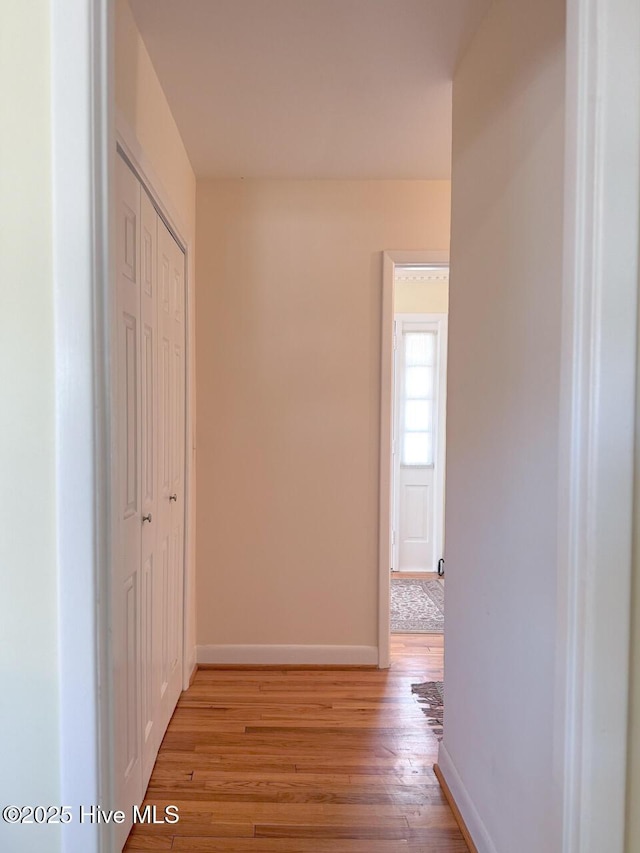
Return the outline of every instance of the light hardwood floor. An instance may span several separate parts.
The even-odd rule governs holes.
[[[442,635],[392,635],[392,665],[388,672],[371,669],[211,669],[198,671],[191,689],[183,693],[162,745],[144,804],[156,804],[160,813],[168,803],[179,806],[181,820],[175,825],[134,826],[125,851],[168,850],[198,853],[464,853],[468,850],[432,771],[438,744],[409,689],[412,682],[442,679]]]

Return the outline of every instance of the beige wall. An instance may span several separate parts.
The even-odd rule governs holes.
[[[562,801],[552,776],[557,566],[557,489],[562,258],[564,125],[564,1],[495,0],[455,74],[453,94],[453,169],[447,425],[447,540],[446,713],[440,764],[458,771],[448,775],[478,839],[478,847],[506,853],[537,853],[561,850],[557,805]],[[467,804],[471,802],[485,829],[483,838]]]
[[[382,250],[448,249],[449,182],[199,181],[197,210],[198,270],[197,371],[198,393],[198,644],[284,644],[377,645],[377,552],[379,407]]]
[[[127,1],[117,0],[115,11],[115,74],[117,123],[121,126],[124,119],[127,131],[132,133],[153,172],[154,187],[169,204],[170,212],[175,218],[183,240],[188,243],[188,259],[189,363],[191,379],[189,390],[191,412],[195,412],[195,246],[196,179],[178,129]],[[195,475],[188,484],[188,500],[191,510],[187,544],[187,586],[186,590],[187,608],[186,642],[188,647],[188,660],[195,661]],[[195,423],[192,417],[187,426],[187,442],[192,462],[195,467]]]
[[[171,201],[186,226],[193,232],[195,224],[195,176],[179,132],[141,36],[138,30],[127,0],[116,0],[115,29],[115,77],[117,110],[135,134],[140,145],[153,167]]]
[[[449,286],[448,281],[416,282],[396,281],[394,287],[394,313],[447,313],[449,301]]]
[[[0,681],[3,690],[0,705],[1,758],[0,801],[4,804],[59,804],[59,772],[56,542],[55,538],[54,335],[52,247],[50,41],[50,3],[46,0],[0,3],[0,280],[3,310],[0,315],[0,466],[2,487],[0,491]],[[33,853],[59,850],[58,828],[12,826],[0,821],[0,849]]]

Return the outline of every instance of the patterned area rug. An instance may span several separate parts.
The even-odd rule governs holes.
[[[391,632],[396,633],[443,633],[444,627],[444,584],[438,580],[406,579],[399,579],[391,578]]]
[[[434,733],[441,739],[443,728],[444,702],[443,682],[423,682],[425,683],[413,684],[411,687],[412,693],[418,697],[418,702],[423,706],[422,709],[427,717],[428,723]]]

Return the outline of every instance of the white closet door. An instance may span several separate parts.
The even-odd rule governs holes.
[[[183,679],[182,667],[184,577],[185,476],[186,465],[185,452],[186,405],[185,392],[186,382],[185,333],[185,256],[178,244],[173,241],[172,296],[173,327],[172,332],[173,360],[172,378],[174,399],[172,433],[172,446],[171,529],[173,552],[173,568],[172,611],[170,615],[169,666],[169,699],[172,713],[181,692]]]
[[[183,551],[182,542],[184,523],[184,298],[184,255],[163,222],[159,219],[158,228],[160,288],[158,311],[159,355],[158,435],[159,449],[159,534],[161,538],[157,548],[162,568],[163,608],[161,623],[160,666],[161,672],[160,688],[162,728],[166,727],[181,692],[182,676]]]
[[[141,336],[140,307],[141,256],[140,247],[140,214],[141,190],[139,182],[122,160],[117,157],[117,279],[116,283],[117,365],[117,463],[115,497],[116,546],[112,572],[112,649],[114,673],[115,775],[116,807],[130,815],[133,804],[139,802],[143,793],[142,769],[141,664],[141,539],[142,527],[141,496],[141,404],[140,371]],[[119,850],[130,828],[130,823],[117,826]]]
[[[130,829],[133,804],[141,804],[163,736],[182,689],[183,574],[185,450],[185,256],[161,219],[152,202],[127,164],[117,157],[117,280],[116,284],[117,360],[116,394],[117,420],[114,455],[116,461],[116,497],[114,501],[116,544],[113,563],[112,626],[114,671],[115,781],[115,808],[124,810],[128,821],[115,827],[117,851],[122,849]]]
[[[154,651],[158,644],[159,612],[161,608],[161,591],[159,579],[159,561],[157,555],[158,504],[157,471],[157,306],[158,302],[157,249],[158,215],[146,193],[141,191],[141,461],[142,507],[143,517],[150,519],[141,526],[141,680],[143,777],[143,789],[147,786],[162,736],[157,704],[158,687],[160,676],[159,667],[154,662]]]

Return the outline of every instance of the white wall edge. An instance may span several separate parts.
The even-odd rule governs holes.
[[[51,4],[53,255],[55,330],[56,529],[58,577],[59,660],[60,804],[109,803],[111,776],[109,673],[107,618],[109,547],[108,381],[105,366],[109,356],[107,291],[110,277],[109,198],[111,120],[111,60],[112,8],[108,0],[71,0],[64,4]],[[61,850],[65,853],[106,853],[112,849],[109,827],[73,822],[61,828]]]
[[[197,664],[281,665],[347,665],[374,666],[378,664],[378,650],[376,646],[338,645],[231,645],[222,644],[218,645],[197,645]]]
[[[392,564],[391,541],[392,482],[393,392],[393,326],[394,316],[393,307],[395,266],[403,264],[449,265],[449,252],[445,250],[403,251],[383,251],[383,270],[381,304],[380,416],[379,479],[378,548],[379,579],[378,584],[378,632],[379,668],[388,668],[390,664],[390,569]]]
[[[640,6],[631,0],[567,0],[565,205],[559,478],[557,664],[555,694],[553,787],[562,853],[596,853],[624,850],[627,746],[633,506],[639,220],[640,198],[640,102],[637,97],[637,81],[640,77]]]
[[[479,853],[497,853],[497,849],[492,840],[443,742],[439,745],[438,760],[438,766],[445,780],[474,843]]]

